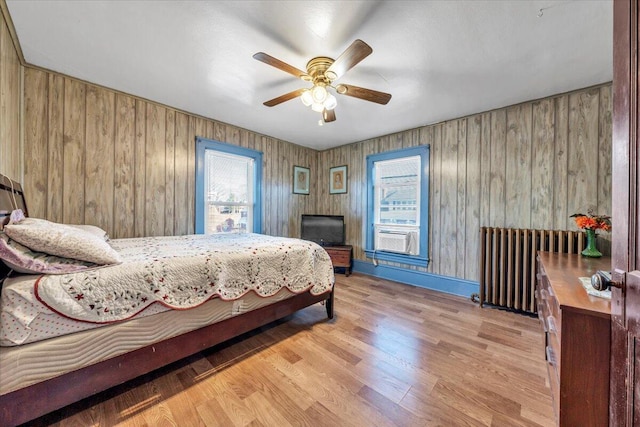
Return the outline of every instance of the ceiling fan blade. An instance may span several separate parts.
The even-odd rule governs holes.
[[[335,110],[334,109],[330,110],[324,109],[323,112],[323,119],[325,123],[331,122],[336,120]]]
[[[369,89],[359,87],[351,85],[341,84],[336,87],[337,93],[349,96],[384,105],[388,103],[392,96],[391,94],[381,92]]]
[[[305,79],[309,79],[308,74],[304,71],[301,70],[271,56],[263,52],[259,52],[255,54],[254,53],[253,58],[266,64],[272,66],[290,74],[298,78]]]
[[[371,47],[361,40],[357,39],[338,57],[326,71],[325,74],[330,80],[334,80],[340,77],[373,52]]]
[[[307,89],[300,89],[293,91],[270,100],[263,103],[263,105],[270,107],[276,106],[277,105],[300,96]]]

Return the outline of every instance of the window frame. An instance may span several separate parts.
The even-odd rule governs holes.
[[[239,156],[248,157],[254,159],[253,208],[253,233],[262,233],[262,218],[263,214],[262,209],[261,193],[262,181],[262,163],[263,153],[259,151],[251,149],[196,136],[196,150],[195,217],[195,234],[204,234],[205,190],[204,178],[205,168],[205,156],[206,150],[213,150]]]
[[[365,230],[365,255],[371,259],[425,267],[428,266],[429,258],[429,171],[430,145],[425,145],[373,154],[366,156],[367,214]],[[420,156],[421,169],[422,173],[420,185],[420,218],[418,250],[418,255],[404,254],[375,250],[375,219],[374,166],[376,162],[396,159],[413,156]]]

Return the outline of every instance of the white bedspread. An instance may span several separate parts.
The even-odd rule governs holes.
[[[35,291],[37,298],[51,309],[69,318],[82,321],[100,323],[114,322],[129,318],[156,302],[173,309],[186,309],[195,307],[214,297],[230,300],[236,299],[251,291],[262,297],[272,296],[284,287],[295,293],[309,291],[316,295],[330,290],[334,282],[333,268],[329,256],[319,245],[308,241],[254,234],[227,234],[223,235],[195,235],[111,240],[111,244],[125,260],[122,264],[65,275],[47,275],[38,280]]]

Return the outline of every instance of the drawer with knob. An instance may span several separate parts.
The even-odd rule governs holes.
[[[610,268],[610,258],[594,259],[585,258],[578,254],[567,254],[539,252],[536,291],[538,313],[544,336],[544,356],[547,363],[549,381],[558,426],[597,426],[608,425],[608,413],[610,342],[610,301],[587,294],[579,277],[589,277],[598,270]]]

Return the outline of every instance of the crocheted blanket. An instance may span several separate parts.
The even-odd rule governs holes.
[[[272,296],[284,287],[295,293],[309,291],[315,295],[329,291],[333,287],[334,279],[332,263],[325,250],[315,243],[303,240],[254,234],[219,234],[119,239],[108,242],[124,259],[122,264],[62,275],[44,275],[35,284],[36,297],[55,312],[75,320],[98,323],[108,323],[128,319],[152,304],[159,303],[173,309],[187,309],[195,307],[212,298],[218,297],[227,300],[238,299],[250,291],[264,297]]]

